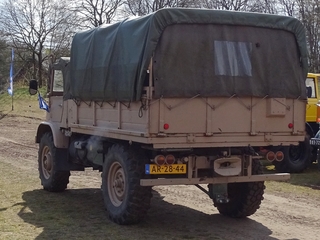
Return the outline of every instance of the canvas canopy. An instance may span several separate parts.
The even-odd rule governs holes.
[[[65,98],[71,98],[87,101],[138,101],[141,96],[151,58],[153,57],[153,75],[156,97],[191,97],[198,95],[203,97],[214,96],[222,96],[229,97],[233,95],[241,96],[301,98],[306,99],[305,79],[307,75],[307,52],[304,27],[297,19],[290,17],[264,14],[200,9],[163,9],[149,15],[140,18],[130,19],[111,25],[106,25],[76,34],[72,43],[70,69],[70,76],[67,80]]]

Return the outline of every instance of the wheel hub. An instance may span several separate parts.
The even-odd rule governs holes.
[[[42,172],[44,176],[46,179],[50,178],[52,169],[52,156],[49,147],[46,146],[43,150],[42,161]]]
[[[118,199],[122,201],[123,200],[124,188],[124,183],[122,173],[123,172],[119,170],[116,175],[116,178],[115,178],[113,187],[116,195],[117,195]]]
[[[124,171],[122,167],[119,163],[115,162],[111,166],[109,170],[108,179],[108,188],[109,196],[111,201],[114,206],[120,206],[122,203],[124,199],[125,193],[125,176]]]
[[[51,154],[47,153],[49,154],[46,154],[44,161],[44,168],[48,171],[50,172],[52,167],[52,159]]]

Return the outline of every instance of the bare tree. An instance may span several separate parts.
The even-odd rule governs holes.
[[[298,0],[299,12],[299,18],[304,25],[306,29],[307,43],[309,50],[309,72],[320,72],[320,2],[317,0]]]
[[[273,10],[275,6],[274,1],[275,0],[198,0],[201,1],[201,6],[205,8],[212,9],[223,10],[242,11],[255,12],[274,13]]]
[[[45,49],[52,53],[51,51],[56,51],[63,46],[67,46],[70,42],[69,34],[72,28],[72,24],[70,21],[75,20],[75,18],[69,10],[68,12],[68,6],[66,1],[50,0],[6,0],[3,4],[0,19],[1,26],[8,39],[17,51],[17,54],[26,61],[26,58],[31,58],[25,53],[30,52],[33,65],[33,78],[38,78],[40,88],[43,85],[42,81],[43,63],[46,59]]]
[[[289,16],[298,16],[298,5],[296,0],[279,0],[279,4],[278,4],[280,9],[279,10],[280,14],[281,14]]]
[[[111,23],[115,16],[117,11],[122,4],[123,4],[123,0],[82,0],[80,4],[80,7],[76,7],[77,12],[78,12],[82,19],[82,25],[86,26],[90,25],[96,27],[97,27],[105,23]]]
[[[201,1],[199,0],[127,0],[125,3],[124,7],[124,11],[126,15],[130,15],[141,16],[146,15],[153,12],[163,8],[174,7],[179,7],[184,8],[188,7],[199,8],[201,7]]]

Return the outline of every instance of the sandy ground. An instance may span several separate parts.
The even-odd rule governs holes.
[[[252,216],[246,219],[233,219],[221,216],[214,207],[209,197],[194,186],[176,186],[162,187],[154,187],[152,205],[147,217],[146,222],[151,226],[159,225],[161,228],[166,229],[166,236],[170,236],[170,231],[174,233],[177,231],[186,231],[191,234],[197,232],[197,237],[191,239],[214,239],[209,237],[216,234],[221,239],[320,239],[320,204],[317,199],[293,194],[287,195],[281,193],[277,194],[271,193],[266,189],[265,198],[259,210]],[[37,151],[38,147],[34,142],[34,137],[39,120],[30,118],[16,117],[8,116],[0,120],[0,161],[13,157],[17,160],[9,163],[14,166],[34,174],[34,170],[37,169]],[[94,171],[88,170],[84,172],[73,172],[67,189],[72,189],[99,188],[101,183],[100,173]]]

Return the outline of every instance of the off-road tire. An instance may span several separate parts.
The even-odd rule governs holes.
[[[274,161],[274,165],[277,172],[292,173],[299,173],[304,171],[311,164],[311,160],[312,148],[309,141],[310,137],[307,135],[304,141],[300,142],[298,146],[294,146],[284,147],[280,150],[282,150],[284,154],[284,159],[280,162]]]
[[[148,160],[140,149],[122,145],[115,144],[110,147],[104,161],[102,177],[102,190],[104,201],[104,203],[110,219],[117,224],[125,225],[138,223],[144,218],[150,206],[150,201],[152,196],[151,187],[142,187],[139,180],[145,177],[145,164]]]
[[[214,206],[217,207],[218,211],[223,215],[235,218],[243,218],[251,215],[255,213],[260,206],[262,199],[263,201],[263,197],[265,186],[263,181],[261,182],[256,182],[234,183],[228,183],[228,193],[229,203],[215,203],[214,201]],[[262,174],[263,170],[260,161],[256,160],[252,160],[252,174],[255,175]]]
[[[60,192],[65,190],[69,181],[70,171],[56,171],[57,165],[57,153],[58,149],[54,145],[52,133],[48,132],[42,136],[39,146],[38,159],[38,164],[39,176],[42,185],[45,190],[52,192]]]

